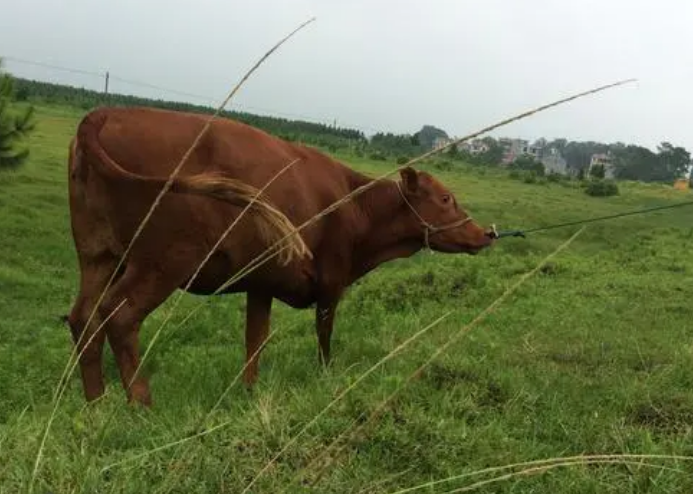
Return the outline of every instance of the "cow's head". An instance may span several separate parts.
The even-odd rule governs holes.
[[[419,172],[409,166],[400,171],[401,181],[398,186],[405,203],[410,211],[411,220],[417,224],[422,236],[432,250],[443,252],[475,254],[494,243],[495,233],[492,229],[484,229],[475,222],[459,205],[453,194],[442,183],[426,172]]]

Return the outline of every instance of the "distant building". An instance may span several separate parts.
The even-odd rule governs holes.
[[[608,154],[601,153],[593,154],[591,158],[588,170],[588,175],[590,174],[593,167],[596,166],[603,166],[605,173],[605,178],[610,179],[615,178],[615,168],[612,157],[609,152]]]
[[[542,159],[546,143],[545,140],[539,140],[530,145],[529,141],[524,139],[520,139],[500,138],[499,143],[503,148],[504,152],[502,160],[502,163],[507,164],[512,162],[520,156],[527,155],[539,161]]]
[[[472,141],[466,141],[461,143],[457,146],[458,150],[467,152],[473,155],[481,154],[489,150],[489,146],[481,139],[476,138]]]
[[[453,142],[453,139],[445,137],[436,137],[433,142],[433,149],[436,150],[444,147],[447,146]]]
[[[563,158],[558,149],[554,148],[550,148],[541,159],[541,161],[545,168],[546,174],[553,173],[564,175],[569,174],[569,171],[567,161]]]
[[[521,155],[524,154],[529,145],[527,140],[522,139],[500,138],[499,143],[503,148],[504,153],[502,160],[502,164],[508,164],[512,162]]]
[[[523,149],[523,153],[530,156],[539,161],[543,158],[545,150],[547,143],[545,139],[538,139],[532,144],[527,146]]]

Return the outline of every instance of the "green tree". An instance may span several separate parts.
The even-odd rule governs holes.
[[[550,148],[554,148],[558,150],[562,155],[568,143],[567,139],[563,138],[558,138],[551,141],[549,142],[546,147]]]
[[[655,153],[644,147],[631,145],[618,149],[614,152],[617,178],[650,182],[672,182],[676,179],[684,177],[691,163],[690,153],[682,147],[674,146],[667,142],[663,142],[658,148],[659,152]]]
[[[569,168],[578,171],[582,169],[587,169],[591,161],[592,155],[606,153],[610,150],[607,144],[591,141],[580,142],[576,141],[572,141],[565,143],[561,140],[555,140],[550,145],[555,146],[566,160]]]
[[[605,169],[604,165],[594,165],[590,170],[590,175],[592,178],[599,179],[604,179],[605,177]]]
[[[487,145],[488,149],[481,154],[481,159],[484,164],[493,165],[497,165],[501,163],[504,154],[504,150],[500,143],[492,137],[488,136],[481,140]]]
[[[520,170],[532,172],[538,176],[544,176],[545,172],[545,168],[543,164],[535,159],[529,155],[522,155],[517,158],[510,164],[510,168],[516,170]]]
[[[0,58],[0,169],[14,168],[23,164],[30,153],[28,148],[24,146],[22,140],[34,127],[33,117],[34,109],[30,106],[20,111],[14,104],[14,85],[12,77],[1,71],[2,60]]]
[[[691,155],[685,148],[678,146],[674,146],[668,142],[662,142],[658,148],[658,156],[660,164],[662,180],[666,181],[670,181],[681,178],[685,176],[691,163]]]
[[[427,150],[432,148],[434,143],[437,138],[449,138],[448,134],[443,130],[431,125],[425,125],[414,135],[422,147]]]
[[[633,145],[628,145],[613,152],[616,176],[621,179],[647,181],[654,181],[654,178],[657,174],[656,170],[659,168],[658,156],[648,149],[641,146]]]

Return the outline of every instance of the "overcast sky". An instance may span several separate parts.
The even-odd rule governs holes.
[[[226,0],[120,0],[111,2],[88,0],[0,0],[0,55],[96,72],[110,71],[113,76],[206,96],[219,104],[229,90],[268,48],[306,19],[315,16],[317,20],[279,49],[251,78],[229,107],[300,116],[373,131],[414,132],[424,124],[437,125],[456,137],[470,133],[506,117],[563,96],[620,79],[635,77],[640,81],[591,96],[499,129],[494,135],[622,141],[652,147],[664,139],[692,150],[693,80],[693,2],[685,0],[475,0],[256,0],[243,2]],[[7,60],[5,66],[16,75],[101,89],[104,81],[97,77],[42,68]],[[171,99],[185,99],[173,94],[124,84],[113,78],[110,90]]]

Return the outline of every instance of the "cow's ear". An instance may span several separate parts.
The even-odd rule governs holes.
[[[411,193],[416,193],[419,188],[419,174],[414,168],[410,167],[406,167],[400,171],[400,174],[405,190]]]

